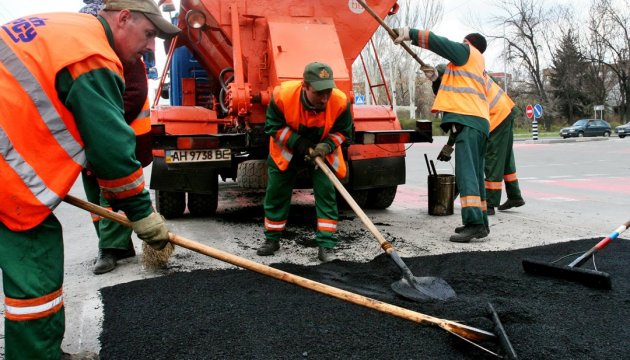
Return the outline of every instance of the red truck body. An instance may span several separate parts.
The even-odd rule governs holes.
[[[356,1],[324,0],[313,1],[283,0],[181,0],[177,22],[182,31],[171,45],[172,64],[170,76],[170,90],[171,106],[154,106],[151,114],[154,138],[154,161],[150,187],[155,190],[158,210],[167,217],[175,217],[184,213],[186,206],[192,215],[210,215],[217,209],[218,179],[235,179],[240,186],[247,188],[264,188],[266,184],[266,163],[269,138],[263,132],[266,110],[274,87],[287,80],[301,79],[305,64],[315,61],[327,63],[333,69],[336,86],[353,100],[352,65],[379,25]],[[388,207],[394,199],[397,186],[405,182],[405,143],[432,141],[430,123],[418,122],[417,130],[401,130],[400,124],[390,105],[352,105],[355,130],[353,138],[343,146],[350,172],[344,183],[360,205],[381,208]],[[381,18],[396,11],[396,0],[374,0],[369,5]],[[189,68],[177,58],[183,48],[195,65]]]

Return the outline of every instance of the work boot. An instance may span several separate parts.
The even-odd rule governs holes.
[[[73,354],[62,352],[61,359],[62,360],[99,360],[99,355],[93,352],[89,352],[85,351],[84,352]]]
[[[494,207],[488,206],[487,209],[487,215],[495,215],[495,209]]]
[[[454,231],[455,233],[459,234],[467,227],[464,225],[462,226],[456,227]],[[486,225],[486,230],[488,234],[490,234],[490,230],[489,225]]]
[[[97,260],[93,269],[93,273],[97,275],[106,273],[112,271],[116,266],[116,262],[117,260],[115,250],[117,249],[99,249],[99,254]]]
[[[318,259],[322,262],[326,263],[331,261],[336,260],[336,258],[333,249],[325,248],[320,246],[318,252]]]
[[[466,225],[460,232],[455,234],[451,236],[449,240],[452,242],[466,243],[473,239],[478,238],[483,238],[487,236],[488,232],[486,226],[482,224],[475,224],[471,225]]]
[[[116,257],[116,260],[121,260],[127,258],[134,257],[136,254],[131,238],[128,243],[128,247],[125,249],[113,249]]]
[[[279,250],[279,241],[267,240],[266,239],[262,246],[260,246],[257,250],[257,255],[262,256],[269,256],[274,255],[275,251]]]
[[[525,201],[522,199],[516,199],[518,200],[511,199],[507,199],[503,204],[498,207],[498,210],[502,210],[501,211],[510,209],[514,207],[519,207],[525,205]]]

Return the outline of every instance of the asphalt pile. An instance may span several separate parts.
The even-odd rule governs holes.
[[[436,326],[419,324],[352,304],[250,271],[233,269],[172,273],[165,276],[108,287],[101,290],[104,307],[103,330],[100,337],[102,359],[443,359],[494,359],[497,358]],[[465,252],[403,259],[415,275],[441,277],[456,290],[457,297],[447,301],[414,302],[401,298],[390,289],[390,285],[401,277],[398,267],[384,254],[367,263],[336,261],[315,266],[305,266],[283,263],[272,266],[284,271],[435,317],[447,319],[488,331],[495,331],[487,310],[488,301],[495,308],[520,359],[622,359],[630,355],[630,268],[630,242],[618,239],[596,255],[596,267],[612,276],[612,290],[603,290],[560,279],[532,276],[522,270],[521,261],[526,258],[550,262],[567,254],[566,264],[597,243],[601,239],[586,239],[563,243],[504,252]],[[494,352],[502,350],[495,344],[481,344]],[[593,268],[590,261],[582,268]]]

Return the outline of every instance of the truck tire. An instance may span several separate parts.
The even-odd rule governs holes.
[[[368,190],[353,190],[349,192],[350,194],[359,207],[365,208],[368,198]],[[351,209],[350,205],[346,201],[341,194],[337,191],[337,204],[339,209]]]
[[[237,170],[237,183],[241,188],[250,189],[265,189],[267,185],[267,165],[266,160],[249,160],[239,163]]]
[[[397,186],[392,186],[390,187],[376,188],[368,190],[368,197],[366,206],[369,208],[378,209],[385,209],[389,207],[393,202],[395,198],[397,190]]]
[[[192,193],[188,193],[188,209],[191,215],[197,217],[201,217],[210,216],[215,214],[218,206],[218,193],[208,194]]]
[[[167,219],[177,218],[182,216],[185,210],[186,203],[185,200],[185,192],[175,192],[169,191],[155,190],[155,198],[157,211],[163,216]]]

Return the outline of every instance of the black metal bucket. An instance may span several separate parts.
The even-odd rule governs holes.
[[[452,215],[454,211],[455,175],[446,174],[440,174],[436,175],[428,175],[428,214],[439,216]]]

